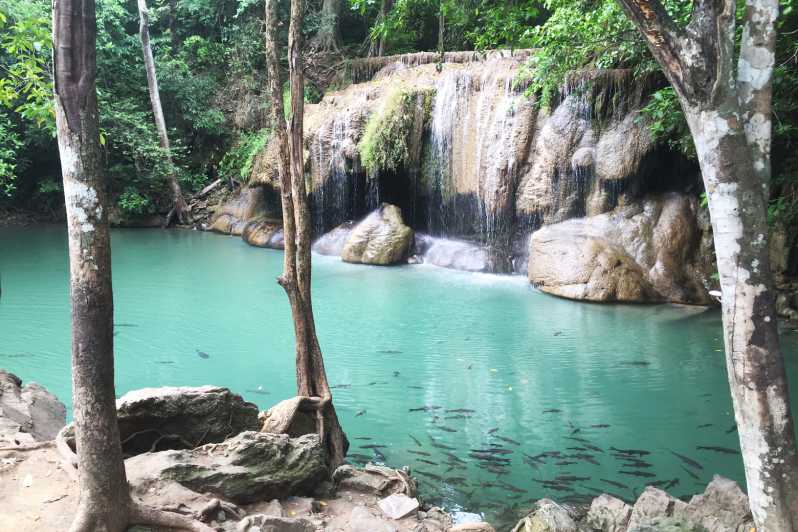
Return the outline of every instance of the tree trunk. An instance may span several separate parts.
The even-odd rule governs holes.
[[[296,338],[296,375],[298,396],[308,397],[308,402],[314,406],[317,414],[317,430],[327,451],[330,464],[335,468],[343,462],[349,444],[338,421],[326,375],[322,355],[315,328],[311,294],[311,221],[304,176],[303,145],[304,80],[302,70],[302,50],[301,33],[303,0],[292,0],[288,50],[289,54],[291,98],[291,115],[290,138],[286,130],[282,107],[282,79],[279,66],[279,50],[276,40],[277,33],[276,0],[267,0],[265,12],[265,47],[272,104],[271,119],[279,150],[278,169],[280,176],[284,239],[284,271],[278,281],[285,290],[290,303]]]
[[[676,25],[658,0],[619,0],[628,15],[646,39],[648,45],[678,95],[694,140],[709,204],[722,297],[723,327],[727,369],[745,470],[750,505],[757,528],[762,531],[798,532],[798,456],[783,357],[779,344],[768,250],[767,204],[769,195],[771,127],[771,83],[775,52],[775,22],[778,12],[778,0],[748,0],[736,75],[734,69],[735,1],[696,0],[689,25],[683,30]]]
[[[385,46],[386,42],[385,33],[383,30],[378,40],[371,43],[368,55],[372,57],[376,56],[381,58],[385,53]],[[393,6],[393,0],[382,0],[380,6],[377,23],[383,23],[387,18]]]
[[[113,302],[111,278],[111,260],[106,193],[101,161],[96,93],[96,28],[94,0],[55,0],[53,4],[54,102],[67,217],[70,271],[70,294],[72,310],[72,371],[73,405],[80,491],[79,507],[70,530],[77,532],[122,532],[129,524],[170,523],[203,532],[210,532],[209,528],[177,516],[136,505],[129,496],[116,417],[113,348]]]
[[[320,16],[319,28],[313,40],[312,45],[313,48],[326,51],[339,51],[341,42],[340,25],[340,18],[341,0],[323,0]]]
[[[170,41],[170,47],[173,54],[178,53],[179,43],[177,32],[177,6],[178,0],[169,0],[169,19]]]
[[[172,193],[173,205],[165,222],[165,227],[171,223],[172,218],[176,216],[180,223],[184,222],[187,208],[176,174],[171,154],[170,145],[161,103],[153,55],[150,43],[148,25],[148,16],[146,0],[138,0],[138,7],[140,22],[140,35],[150,98],[154,119],[159,139],[159,143],[167,160],[168,169],[167,178]]]

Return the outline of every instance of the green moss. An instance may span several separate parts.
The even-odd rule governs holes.
[[[432,89],[412,90],[397,88],[388,95],[382,107],[369,118],[362,138],[358,146],[362,164],[370,174],[383,170],[395,171],[410,162],[412,137],[414,133],[414,120],[418,98],[423,98],[423,125],[429,120],[434,92]]]

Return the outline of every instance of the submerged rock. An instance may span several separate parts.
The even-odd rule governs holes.
[[[242,232],[242,239],[252,246],[275,249],[283,249],[284,245],[284,239],[281,221],[272,219],[257,219],[246,223]]]
[[[404,224],[401,211],[398,207],[388,204],[383,204],[370,214],[354,228],[348,237],[341,253],[342,259],[347,262],[380,265],[391,265],[407,261],[413,240],[413,230]]]
[[[0,441],[7,441],[15,444],[30,443],[34,441],[46,441],[54,439],[59,430],[65,426],[66,408],[56,397],[39,384],[31,383],[22,386],[22,381],[16,375],[0,369]]]
[[[117,401],[117,416],[124,452],[131,455],[158,449],[192,448],[202,444],[221,442],[226,438],[244,431],[259,430],[258,407],[226,388],[213,386],[196,387],[173,387],[147,388],[128,392]]]
[[[573,219],[541,228],[530,238],[528,273],[529,281],[545,292],[568,298],[595,301],[648,302],[668,301],[679,303],[712,304],[706,287],[710,273],[699,253],[702,235],[697,220],[698,205],[696,199],[677,193],[671,193],[645,200],[642,204],[620,208],[610,213],[585,218]]]
[[[432,237],[428,235],[416,234],[415,245],[415,253],[423,263],[442,267],[474,272],[484,272],[490,270],[488,253],[484,246],[464,241]]]
[[[195,492],[212,494],[238,504],[243,504],[301,494],[308,494],[328,476],[324,452],[317,435],[308,435],[292,439],[287,436],[248,431],[237,435],[221,443],[208,444],[189,450],[173,450],[142,454],[125,460],[129,483],[137,490],[146,491],[152,484],[169,481],[175,482]]]

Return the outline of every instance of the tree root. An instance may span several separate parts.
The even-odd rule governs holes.
[[[53,441],[45,441],[41,442],[18,444],[5,447],[0,447],[0,452],[5,451],[26,451],[39,449],[44,448],[51,447],[55,445]]]
[[[72,427],[71,424],[62,428],[58,433],[55,440],[56,448],[61,458],[61,465],[64,470],[73,480],[77,480],[77,476],[78,460],[77,456],[68,443],[66,437],[66,431]]]
[[[168,527],[186,530],[193,532],[217,532],[214,528],[201,522],[199,520],[187,517],[180,514],[146,506],[136,503],[132,503],[129,514],[129,518],[130,524]]]

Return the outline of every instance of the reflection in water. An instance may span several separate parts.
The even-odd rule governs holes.
[[[743,481],[740,457],[727,451],[738,447],[726,380],[718,313],[689,307],[580,304],[542,295],[520,278],[452,271],[425,265],[391,268],[348,265],[333,257],[314,257],[314,296],[320,337],[340,417],[351,440],[352,461],[379,460],[395,466],[410,465],[427,499],[452,507],[502,512],[508,504],[522,505],[541,496],[576,501],[606,490],[626,499],[634,498],[646,484],[656,483],[681,496],[701,490],[715,472]],[[195,232],[118,230],[113,232],[118,394],[144,386],[217,384],[230,387],[263,408],[294,393],[292,329],[285,295],[275,281],[282,267],[281,252],[248,247],[239,239]],[[68,280],[65,232],[59,228],[0,230],[0,269],[4,281],[0,315],[0,366],[42,384],[67,401],[70,393]],[[787,333],[784,338],[790,376],[796,379],[796,333]]]

